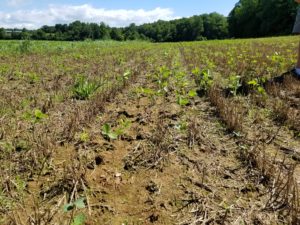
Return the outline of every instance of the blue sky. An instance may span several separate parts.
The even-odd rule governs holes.
[[[0,0],[0,27],[18,27],[37,28],[45,24],[49,25],[53,25],[57,23],[69,23],[75,20],[79,20],[85,22],[99,22],[103,21],[111,26],[125,26],[133,22],[139,24],[155,21],[159,19],[168,20],[176,18],[185,17],[206,13],[217,12],[227,16],[238,0],[88,0],[90,1],[75,0]]]

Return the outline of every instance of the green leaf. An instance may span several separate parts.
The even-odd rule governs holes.
[[[266,95],[266,92],[264,88],[260,86],[257,88],[257,91],[262,95]]]
[[[31,113],[27,112],[26,112],[22,115],[23,119],[27,120],[31,120],[32,118],[32,117]]]
[[[86,198],[80,198],[74,202],[74,205],[79,209],[85,208],[85,201],[84,203],[85,199]]]
[[[34,111],[34,115],[37,120],[39,120],[47,118],[48,116],[41,111],[42,110],[37,109]]]
[[[188,94],[189,96],[190,97],[194,97],[198,94],[197,93],[195,90],[191,90],[191,92],[190,90]]]
[[[111,129],[109,123],[108,125],[107,123],[103,125],[102,128],[102,134],[107,135],[109,135]]]
[[[130,70],[128,70],[123,74],[123,78],[127,80],[128,80],[131,74]]]
[[[112,131],[110,125],[106,123],[106,125],[105,123],[102,127],[102,134],[107,137],[111,139],[117,139],[118,137],[118,133]]]
[[[142,91],[144,94],[153,95],[155,93],[152,89],[148,88],[143,88]]]
[[[63,207],[63,211],[65,212],[68,212],[74,209],[74,204],[72,203],[67,203],[69,204],[65,204]]]
[[[248,82],[249,85],[253,85],[254,86],[258,85],[258,82],[256,80],[252,80]]]
[[[71,225],[83,225],[85,223],[86,217],[82,212],[81,214],[77,215],[74,219]]]
[[[196,69],[195,67],[192,71],[192,74],[197,75],[200,73],[200,69],[196,67]]]
[[[118,138],[118,134],[113,132],[110,132],[108,135],[109,138],[114,140]]]
[[[188,104],[189,102],[189,100],[188,99],[181,96],[179,96],[177,100],[177,102],[180,106],[184,106]]]

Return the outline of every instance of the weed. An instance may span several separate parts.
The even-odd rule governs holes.
[[[122,78],[123,76],[123,80],[129,80],[129,79],[131,75],[131,71],[130,70],[126,70],[123,75]]]
[[[125,71],[122,75],[117,77],[117,81],[121,82],[123,85],[127,85],[126,84],[129,80],[132,75],[132,73],[129,69]]]
[[[113,140],[118,139],[118,134],[112,130],[111,126],[109,124],[105,123],[102,127],[102,134],[105,136],[103,137],[110,139],[108,140]]]
[[[185,121],[181,121],[181,122],[175,125],[175,129],[180,130],[178,131],[183,131],[187,130],[188,126],[187,122]]]
[[[102,85],[95,81],[88,80],[85,76],[81,75],[82,76],[77,76],[75,83],[72,90],[74,98],[80,100],[86,100],[90,98]]]
[[[27,112],[23,114],[23,118],[26,120],[33,122],[34,124],[38,123],[47,118],[48,118],[48,115],[44,113],[39,109],[35,109],[35,110],[31,112]]]
[[[89,141],[90,139],[89,133],[87,131],[83,131],[81,132],[77,134],[76,133],[76,138],[81,142],[85,143]]]
[[[40,76],[38,74],[34,73],[30,72],[32,73],[28,73],[26,74],[29,80],[29,83],[32,84],[36,83],[40,81]]]
[[[131,121],[129,119],[125,118],[126,119],[122,119],[118,120],[118,126],[116,130],[116,132],[118,135],[122,135],[126,133],[125,132],[129,129],[130,129],[131,125]]]

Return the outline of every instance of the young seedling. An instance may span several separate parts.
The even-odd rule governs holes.
[[[188,125],[186,121],[181,121],[181,122],[175,125],[175,129],[180,130],[178,131],[183,131],[187,130]]]
[[[185,106],[190,103],[189,99],[183,96],[179,95],[177,97],[177,103],[181,106]]]
[[[120,119],[118,122],[119,124],[116,130],[116,134],[119,136],[123,135],[126,131],[127,130],[131,127],[131,121],[128,119]]]
[[[32,122],[35,124],[40,122],[45,119],[48,118],[48,115],[43,113],[41,110],[37,109],[36,109],[32,112],[26,112],[23,116],[23,118]]]
[[[262,82],[263,84],[265,80],[261,80],[257,78],[255,79],[254,79],[248,82],[249,87],[250,86],[258,93],[263,96],[266,96],[266,92],[264,88],[261,84]]]
[[[127,119],[120,119],[118,122],[118,126],[113,130],[109,124],[107,124],[107,123],[102,126],[102,133],[106,139],[113,140],[118,139],[119,136],[123,135],[126,131],[127,130],[131,127],[131,121]]]
[[[110,140],[116,140],[118,138],[118,134],[112,130],[110,125],[106,123],[102,126],[102,133],[104,136],[106,138]]]
[[[126,70],[124,74],[123,75],[123,80],[128,80],[129,79],[131,75],[131,71],[130,70]]]
[[[131,75],[131,71],[130,70],[126,70],[122,75],[117,77],[117,79],[118,81],[123,83],[123,84],[127,81],[128,81]]]
[[[209,69],[205,69],[201,71],[199,68],[196,68],[192,70],[192,74],[194,75],[196,84],[198,85],[201,91],[207,92],[212,85],[213,83],[213,78]]]
[[[197,96],[197,91],[195,90],[190,90],[188,94],[189,97],[192,98],[196,96]]]
[[[154,75],[154,79],[158,85],[158,89],[157,93],[160,94],[162,94],[168,92],[169,78],[171,74],[171,70],[166,67],[167,66],[163,66],[159,68],[157,74]]]
[[[87,131],[83,131],[81,132],[76,134],[76,139],[77,139],[81,142],[85,143],[89,141],[90,139],[89,133]]]
[[[86,207],[85,202],[85,198],[80,198],[74,202],[69,203],[64,205],[63,207],[63,211],[66,213],[71,211],[75,209],[82,209]],[[83,213],[82,213],[75,216],[71,225],[83,225],[85,223],[86,217]]]
[[[229,77],[229,87],[230,93],[234,96],[238,95],[237,94],[238,89],[241,87],[241,83],[240,81],[241,77],[237,75],[232,75],[230,76]]]

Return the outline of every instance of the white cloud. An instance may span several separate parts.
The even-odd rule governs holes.
[[[29,1],[27,0],[6,0],[7,4],[10,6],[11,6],[15,7],[27,2]]]
[[[128,25],[131,23],[141,24],[156,21],[160,19],[163,20],[175,19],[174,13],[171,9],[165,8],[156,8],[148,11],[143,9],[135,10],[128,10],[122,9],[114,10],[110,10],[102,8],[96,8],[88,4],[75,6],[69,5],[49,5],[47,9],[41,10],[19,10],[12,12],[0,12],[0,27],[9,28],[21,28],[25,27],[29,29],[33,29],[38,28],[44,25],[53,25],[59,23],[69,23],[78,20],[85,22],[97,22],[95,23],[103,22],[111,26],[115,26],[119,27]],[[21,1],[23,0],[14,0],[10,2]]]

